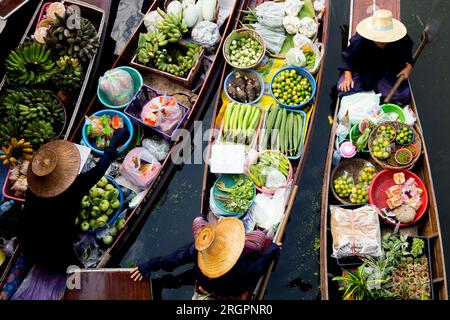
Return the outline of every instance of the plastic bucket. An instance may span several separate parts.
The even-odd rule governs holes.
[[[104,109],[106,110],[101,110],[93,114],[92,116],[98,116],[100,117],[104,115],[109,115],[112,117],[116,115],[120,116],[124,121],[124,126],[128,129],[129,133],[129,137],[123,146],[118,150],[118,154],[124,152],[128,147],[133,139],[134,131],[133,123],[127,115],[119,111]],[[90,147],[95,153],[102,155],[105,152],[97,148],[93,145],[92,140],[87,134],[87,125],[85,121],[82,130],[82,139],[86,146]]]
[[[143,79],[141,74],[135,69],[131,67],[123,66],[115,69],[120,69],[128,72],[131,76],[133,80],[134,86],[133,96],[140,90],[143,84]],[[120,105],[113,105],[109,100],[107,97],[100,88],[100,78],[99,81],[97,89],[97,94],[98,98],[103,105],[108,108],[117,109],[122,109],[126,107],[133,100],[131,99],[127,103]]]
[[[236,103],[243,104],[254,104],[258,102],[262,97],[264,93],[265,86],[264,81],[262,77],[258,72],[251,70],[234,70],[228,74],[224,82],[224,86],[223,90],[224,90],[227,97],[232,101]],[[235,100],[229,95],[228,90],[228,84],[232,81],[233,77],[237,72],[244,74],[244,75],[252,77],[254,79],[256,78],[260,85],[261,89],[261,90],[259,94],[256,98],[255,100],[245,103],[247,102],[242,102]]]

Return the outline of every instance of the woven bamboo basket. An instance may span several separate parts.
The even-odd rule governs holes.
[[[264,40],[260,34],[252,29],[242,28],[243,29],[238,29],[231,32],[225,40],[224,44],[222,49],[224,58],[227,62],[229,64],[233,67],[239,69],[250,69],[254,68],[260,64],[265,54],[266,48]],[[244,67],[233,64],[230,59],[230,48],[232,40],[238,39],[245,35],[249,35],[256,40],[262,45],[262,51],[261,55],[257,61],[253,64],[249,66]]]
[[[414,141],[410,144],[415,145],[417,150],[416,154],[413,158],[411,162],[403,166],[399,164],[388,163],[388,161],[376,158],[373,153],[373,143],[377,136],[377,132],[378,128],[382,125],[388,125],[394,127],[396,130],[401,127],[404,127],[405,125],[399,122],[393,121],[388,121],[390,122],[385,122],[377,126],[372,132],[369,138],[368,145],[370,154],[375,163],[381,167],[385,169],[400,170],[406,170],[412,168],[419,158],[422,152],[422,137],[416,127],[412,128],[414,135]],[[391,144],[392,149],[390,154],[395,154],[396,151],[400,149],[406,147],[401,145],[396,144],[394,140]]]
[[[370,161],[358,158],[352,158],[350,159],[345,159],[340,162],[333,170],[331,175],[331,179],[330,188],[335,198],[341,203],[345,205],[350,205],[354,204],[338,196],[334,189],[334,180],[347,174],[347,175],[353,179],[355,186],[358,182],[359,172],[366,166],[370,166],[375,167],[376,171],[379,169]]]

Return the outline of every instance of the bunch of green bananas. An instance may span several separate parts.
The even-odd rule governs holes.
[[[200,51],[200,47],[192,44],[187,45],[188,50],[184,53],[180,50],[173,50],[173,56],[170,55],[166,49],[157,52],[155,63],[155,67],[162,71],[170,73],[180,77],[185,77],[190,71],[194,65],[196,61],[197,55]]]
[[[54,73],[55,62],[51,58],[51,51],[47,49],[44,45],[34,42],[25,42],[15,49],[11,51],[5,61],[6,65],[6,74],[9,82],[13,84],[34,86],[46,83],[53,75]]]
[[[43,120],[60,127],[64,122],[65,114],[63,106],[60,101],[53,96],[50,91],[42,90],[18,91],[8,90],[3,98],[1,102],[1,110],[4,110],[10,123],[13,119],[18,124],[20,128],[24,128],[29,121],[36,120]]]
[[[25,130],[23,130],[23,137],[33,145],[35,146],[39,146],[49,141],[55,137],[55,133],[52,125],[44,120],[36,120],[28,123]]]
[[[157,51],[159,51],[159,48],[168,45],[168,39],[167,41],[166,36],[163,32],[156,30],[150,30],[145,34],[141,33],[140,35],[138,47],[137,58],[138,62],[145,64],[147,64],[154,58]]]
[[[82,80],[83,73],[83,69],[80,61],[76,58],[71,57],[66,55],[67,56],[60,57],[57,61],[56,72],[53,78],[53,81],[58,88],[69,91],[74,91],[78,90],[81,86],[83,79]]]
[[[165,34],[168,38],[168,42],[172,43],[176,43],[182,39],[182,34],[189,32],[187,25],[184,23],[182,14],[177,15],[171,14],[173,13],[168,14],[159,8],[157,8],[157,11],[163,19],[157,23],[157,28]]]
[[[19,132],[19,130],[17,126],[16,126],[14,122],[7,121],[7,122],[2,123],[1,121],[0,124],[0,145],[3,146],[7,146],[11,139],[14,137],[18,136]]]

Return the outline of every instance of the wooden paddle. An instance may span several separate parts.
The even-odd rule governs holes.
[[[429,26],[427,25],[424,30],[422,34],[422,39],[418,47],[414,53],[413,56],[413,61],[416,62],[423,50],[426,45],[431,42],[431,38],[429,34]],[[389,103],[392,99],[393,96],[398,89],[401,84],[405,79],[403,75],[398,78],[398,79],[392,88],[384,101],[384,103]]]

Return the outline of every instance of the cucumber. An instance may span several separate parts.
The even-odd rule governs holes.
[[[285,142],[286,123],[287,121],[287,112],[285,108],[283,108],[282,113],[282,117],[280,126],[279,139],[280,146],[280,150],[284,155],[286,149]]]

